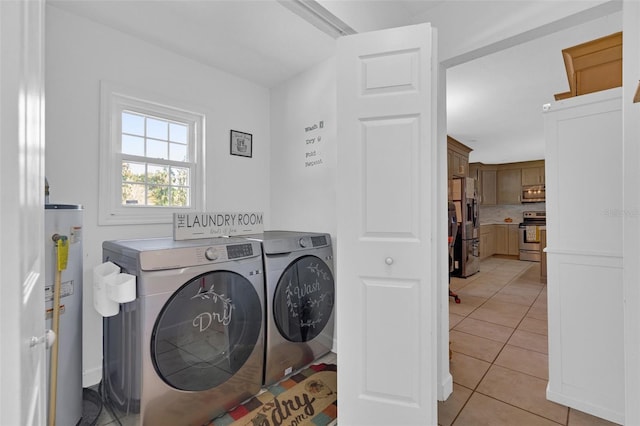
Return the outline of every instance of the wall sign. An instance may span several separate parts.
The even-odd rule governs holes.
[[[252,136],[251,134],[238,131],[234,130],[230,130],[230,151],[231,155],[234,155],[248,157],[252,157]]]
[[[305,167],[312,167],[319,166],[323,164],[322,148],[323,144],[322,144],[324,129],[324,121],[322,119],[316,123],[314,123],[304,128],[305,134],[305,146],[306,146],[304,163]]]
[[[218,237],[244,235],[260,233],[264,231],[262,212],[205,212],[201,213],[174,213],[173,218],[173,240],[183,240]]]

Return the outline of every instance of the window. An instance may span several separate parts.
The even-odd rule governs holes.
[[[130,90],[121,90],[108,83],[102,83],[102,121],[100,197],[100,224],[170,223],[174,212],[200,211],[204,203],[204,191],[203,136],[204,116],[160,100],[155,96],[141,95]]]

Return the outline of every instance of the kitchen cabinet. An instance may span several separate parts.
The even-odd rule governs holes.
[[[480,172],[481,179],[478,188],[480,188],[479,201],[480,205],[497,205],[497,170],[493,169],[481,169]]]
[[[482,259],[491,256],[496,253],[496,237],[495,235],[496,225],[480,225],[480,258]]]
[[[519,168],[515,168],[513,169],[499,169],[497,172],[497,204],[521,204],[521,199],[522,188],[521,169]]]
[[[536,167],[532,167],[522,168],[521,174],[522,186],[531,185],[537,185],[545,183],[545,171],[544,166],[538,166]]]
[[[469,160],[468,162],[469,152],[473,150],[450,136],[447,136],[447,154],[448,178],[450,179],[456,177],[467,177],[469,172]]]
[[[509,241],[508,236],[508,225],[495,225],[495,254],[508,254],[508,245]]]
[[[452,177],[466,177],[468,173],[468,157],[465,156],[457,152],[452,151],[451,158],[452,156]]]
[[[478,179],[478,192],[480,205],[521,204],[522,185],[537,185],[545,183],[545,164],[544,159],[524,162],[496,164],[491,164],[473,163],[469,164],[469,176]]]
[[[495,226],[495,254],[508,255],[519,255],[518,224],[500,224]]]
[[[515,224],[508,225],[509,230],[508,231],[509,248],[507,254],[517,256],[519,256],[519,226]]]
[[[478,181],[478,188],[480,188],[481,184],[481,178],[480,173],[481,171],[481,167],[479,163],[469,163],[468,168],[468,177],[475,179]]]

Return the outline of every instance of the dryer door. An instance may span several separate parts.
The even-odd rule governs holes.
[[[256,344],[262,345],[261,331],[263,318],[261,300],[255,288],[250,281],[237,273],[226,271],[213,271],[192,279],[174,293],[164,306],[155,323],[151,341],[151,355],[156,372],[169,385],[175,388],[188,391],[200,391],[213,388],[223,383],[233,376],[245,363],[252,353]]]
[[[273,305],[274,321],[281,335],[288,340],[294,342],[306,342],[313,339],[321,333],[330,319],[334,304],[335,297],[334,290],[334,278],[327,264],[318,257],[309,255],[297,259],[289,265],[279,279],[274,295]]]

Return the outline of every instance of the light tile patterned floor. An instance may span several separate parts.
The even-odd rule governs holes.
[[[465,279],[453,278],[450,287],[462,298],[459,305],[450,298],[450,338],[453,355],[450,365],[454,383],[453,393],[446,402],[438,402],[438,417],[440,426],[506,426],[519,425],[610,426],[615,424],[546,400],[546,388],[548,375],[546,286],[539,281],[539,264],[507,258],[493,257],[482,261],[479,273]]]

